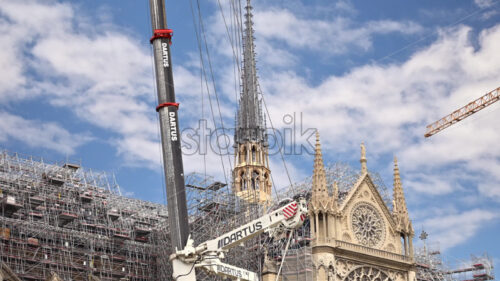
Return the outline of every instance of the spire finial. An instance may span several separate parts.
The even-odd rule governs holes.
[[[360,146],[361,148],[361,156],[360,160],[361,166],[361,173],[363,174],[367,173],[367,167],[366,162],[367,164],[366,153],[366,149],[363,141]]]
[[[395,155],[394,160],[394,171],[393,176],[394,182],[393,186],[395,198],[393,199],[397,199],[396,197],[396,193],[399,193],[397,194],[399,197],[400,193],[399,195],[400,191],[402,194],[402,186],[399,169],[397,161],[397,157]]]
[[[398,185],[402,186],[401,182],[399,169],[398,165],[397,158],[398,157],[394,156],[394,182],[396,186],[396,178],[398,182]]]

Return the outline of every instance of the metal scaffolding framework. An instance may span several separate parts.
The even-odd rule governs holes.
[[[45,280],[54,271],[64,280],[87,280],[92,276],[97,277],[101,280],[152,280],[158,273],[159,265],[157,245],[161,242],[159,233],[165,232],[167,214],[166,207],[162,205],[120,196],[118,185],[105,174],[83,169],[78,165],[67,163],[61,165],[45,163],[32,157],[22,157],[18,154],[4,151],[0,155],[0,213],[1,217],[0,234],[0,247],[1,261],[23,280]]]
[[[68,163],[46,163],[42,160],[4,151],[0,155],[0,259],[3,272],[16,275],[22,280],[60,280],[170,280],[172,272],[168,256],[173,252],[169,236],[167,207],[163,205],[125,197],[120,194],[119,186],[111,176]],[[186,186],[190,232],[197,244],[216,237],[281,206],[298,194],[309,196],[311,183],[309,178],[281,190],[274,199],[275,204],[263,206],[235,195],[228,185],[201,174],[194,173],[186,176]],[[278,268],[284,259],[281,280],[313,280],[312,243],[307,218],[304,225],[292,233],[278,230],[273,233],[266,233],[230,250],[223,261],[261,274],[270,268]],[[492,261],[487,256],[473,257],[473,261],[454,270],[443,265],[439,250],[427,245],[416,250],[417,274],[418,280],[490,280],[494,278]],[[358,171],[343,163],[337,163],[326,167],[326,175],[330,188],[334,181],[338,182],[341,201],[360,175]],[[390,201],[387,189],[378,174],[371,174],[385,201]],[[200,271],[196,274],[199,280],[223,280]],[[283,251],[289,238],[291,242],[286,256]]]
[[[111,176],[68,163],[47,163],[40,159],[3,151],[0,155],[0,258],[2,265],[8,268],[22,280],[45,280],[55,272],[63,280],[87,280],[91,278],[98,280],[169,280],[172,274],[169,259],[172,248],[169,236],[167,207],[163,205],[125,197],[120,195],[119,187]],[[197,243],[216,237],[279,206],[261,206],[235,196],[227,185],[200,174],[193,173],[186,177],[186,182],[190,230]],[[301,250],[299,246],[307,246],[310,240],[308,232],[305,227],[290,234],[277,232],[272,236],[265,234],[227,252],[225,262],[261,273],[265,262],[276,264],[280,262],[287,235],[293,235],[290,253],[294,253],[294,262],[301,263],[302,256],[310,260],[310,248]],[[310,274],[312,261],[301,266],[301,271]],[[295,266],[283,268],[284,274],[295,275]],[[214,276],[207,276],[200,272],[200,280],[220,280]]]
[[[423,230],[419,237],[423,242],[423,246],[415,250],[415,258],[417,273],[417,281],[452,281],[456,280],[465,281],[479,281],[494,280],[493,261],[486,253],[480,256],[471,255],[471,259],[468,261],[457,261],[453,267],[443,259],[439,245],[437,242],[431,243],[426,242],[428,236],[426,232]]]

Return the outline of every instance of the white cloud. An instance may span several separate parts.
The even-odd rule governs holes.
[[[490,7],[494,4],[494,0],[474,0],[474,2],[478,7],[482,8],[486,8]]]
[[[414,191],[425,193],[433,195],[441,195],[449,193],[458,188],[453,185],[457,183],[450,182],[450,178],[443,178],[439,176],[431,176],[427,174],[421,174],[413,175],[412,173],[411,179],[405,181],[405,186],[410,188]]]
[[[409,60],[400,64],[372,64],[356,68],[342,76],[330,76],[317,86],[310,86],[307,81],[293,72],[277,72],[261,80],[275,124],[284,115],[291,112],[304,112],[304,127],[319,127],[326,148],[331,148],[338,152],[356,150],[359,143],[365,139],[369,151],[375,154],[397,154],[409,175],[429,175],[429,181],[423,181],[415,176],[409,182],[418,181],[418,185],[412,185],[417,191],[442,194],[456,190],[459,185],[455,185],[441,172],[451,165],[460,165],[464,170],[455,180],[465,179],[467,173],[474,174],[484,172],[490,175],[495,172],[474,163],[500,156],[500,150],[497,145],[499,124],[495,121],[500,118],[500,112],[486,109],[429,139],[423,138],[426,125],[496,87],[500,73],[500,25],[481,32],[478,38],[479,48],[475,49],[470,40],[470,28],[464,26],[440,31],[440,39],[411,56]],[[442,183],[441,188],[424,187],[424,183],[429,185]],[[474,118],[484,118],[479,122],[474,122]]]
[[[272,8],[255,12],[255,29],[258,30],[258,36],[262,36],[265,40],[275,40],[284,42],[290,47],[296,49],[307,49],[332,54],[341,54],[356,51],[366,51],[372,48],[373,40],[374,35],[393,33],[410,34],[414,34],[422,31],[422,27],[414,22],[401,22],[389,20],[374,21],[365,23],[361,26],[356,26],[355,21],[350,18],[338,16],[331,20],[324,20],[301,18],[291,11],[284,9]]]
[[[422,223],[427,232],[432,233],[432,237],[437,237],[440,241],[441,246],[443,250],[456,246],[466,241],[475,235],[483,226],[496,220],[500,217],[498,212],[496,211],[480,209],[474,209],[459,213],[446,214],[439,214],[432,218],[426,219]]]
[[[366,141],[369,154],[375,157],[396,153],[399,157],[407,192],[438,197],[471,188],[485,197],[500,201],[500,151],[498,139],[500,112],[490,107],[425,141],[423,135],[426,125],[499,85],[500,67],[500,25],[481,31],[475,43],[471,42],[471,28],[464,26],[441,30],[436,41],[414,53],[408,60],[395,64],[374,63],[354,68],[340,76],[329,75],[315,86],[290,68],[300,63],[298,51],[335,55],[372,50],[375,35],[413,35],[422,31],[422,26],[410,21],[383,20],[359,23],[353,18],[355,11],[349,3],[337,2],[349,15],[315,17],[284,8],[254,9],[259,66],[265,74],[260,79],[275,126],[280,126],[283,115],[303,111],[303,127],[320,128],[325,155],[330,152],[359,154],[359,142]],[[144,166],[158,171],[161,161],[155,113],[155,93],[148,50],[133,36],[125,35],[110,23],[91,20],[70,4],[62,4],[55,1],[0,1],[0,69],[0,101],[8,103],[42,96],[51,106],[68,108],[81,120],[112,133],[108,140],[128,165]],[[32,146],[52,149],[69,154],[92,139],[85,134],[72,133],[58,124],[26,119],[0,111],[0,130],[0,141],[22,141]],[[480,230],[481,226],[498,218],[494,211],[481,209],[460,212],[452,203],[444,210],[417,214],[418,219],[438,237],[447,237],[444,247],[449,248],[464,242]],[[217,47],[211,56],[220,92],[221,111],[227,125],[232,124],[235,109],[233,68],[223,66],[230,63],[233,54],[229,45],[220,43],[220,38],[227,40],[221,16],[211,18],[209,43]],[[200,83],[196,54],[194,60],[175,67],[175,85],[181,101],[181,117],[189,119],[200,116]],[[204,170],[222,180],[223,174],[220,156],[209,149],[206,158],[199,154],[184,157],[185,173]],[[278,189],[289,184],[279,156],[270,162],[275,182]],[[310,173],[309,164],[297,166],[287,163],[293,182]],[[230,164],[234,157],[223,156],[225,171],[230,182]],[[211,116],[208,100],[204,98],[205,117]],[[487,5],[490,1],[480,0],[476,5]],[[451,231],[461,227],[460,235]]]
[[[104,32],[100,31],[99,26],[109,24],[96,21],[92,25],[88,24],[89,19],[75,11],[75,7],[69,4],[61,4],[54,1],[39,2],[35,1],[2,1],[0,23],[0,30],[9,30],[2,35],[1,44],[5,45],[0,56],[0,66],[11,63],[13,67],[3,67],[2,79],[8,80],[0,88],[0,98],[6,103],[43,95],[45,101],[53,106],[67,108],[84,121],[117,134],[112,140],[118,142],[117,150],[133,162],[133,156],[138,156],[135,160],[158,164],[159,155],[149,152],[151,145],[157,143],[157,127],[154,109],[154,91],[150,56],[137,40],[118,32],[116,28],[103,28]]]
[[[83,134],[73,134],[66,130],[56,123],[50,122],[43,122],[25,119],[8,113],[0,111],[0,142],[14,141],[23,143],[29,146],[39,148],[45,148],[60,152],[60,153],[70,155],[74,153],[76,148],[88,142],[92,139],[90,136]]]
[[[22,85],[26,83],[25,79],[22,75],[22,66],[17,57],[12,54],[16,54],[14,46],[7,41],[4,37],[0,42],[0,48],[3,52],[0,52],[0,69],[2,69],[2,75],[0,75],[0,101],[6,98],[6,95],[9,95],[9,98],[14,97],[15,95],[13,90]],[[2,24],[0,23],[0,33],[4,34],[4,28],[1,28]]]
[[[156,170],[162,165],[162,155],[161,144],[156,140],[151,140],[145,137],[142,137],[138,135],[130,136],[125,138],[112,140],[112,143],[114,143],[118,152],[125,160],[126,165],[134,167],[147,167],[151,169]]]
[[[254,9],[258,41],[258,46],[266,75],[260,79],[275,126],[286,113],[304,112],[304,126],[320,129],[325,147],[341,152],[357,152],[358,144],[365,139],[369,152],[375,155],[398,153],[402,165],[410,176],[406,184],[415,191],[433,194],[446,194],[458,188],[435,170],[466,161],[462,166],[466,173],[484,173],[486,178],[496,178],[500,150],[496,144],[498,112],[484,111],[478,114],[489,114],[480,127],[473,117],[429,140],[423,140],[424,126],[497,85],[500,74],[500,59],[499,50],[500,25],[482,31],[478,38],[478,49],[470,41],[470,28],[464,26],[442,30],[437,41],[413,54],[407,61],[397,64],[370,64],[355,68],[343,75],[326,77],[320,84],[313,86],[305,79],[292,70],[284,68],[296,65],[299,59],[292,53],[300,49],[311,51],[321,50],[332,54],[371,49],[374,36],[382,34],[415,34],[423,29],[417,23],[382,20],[358,24],[350,17],[336,16],[332,19],[315,19],[284,9],[272,8],[267,10]],[[41,95],[53,106],[70,108],[80,119],[116,134],[108,141],[116,141],[118,153],[126,158],[129,163],[150,163],[155,166],[159,163],[157,131],[153,84],[149,54],[136,39],[109,28],[99,31],[99,22],[88,24],[89,19],[75,12],[74,6],[50,1],[40,3],[36,1],[2,1],[0,27],[2,32],[0,64],[4,72],[0,80],[0,100],[11,101]],[[183,66],[175,66],[175,87],[182,98],[181,113],[183,117],[199,116],[199,104],[198,95],[200,82],[196,68],[190,61]],[[227,125],[231,124],[235,107],[231,67],[217,67],[216,74],[220,80],[222,113]],[[232,50],[225,44],[212,59],[215,66],[232,57]],[[218,15],[211,26],[217,36],[225,36],[225,28]],[[478,190],[486,195],[497,197],[500,188],[486,188],[488,182],[482,182]],[[189,157],[185,161],[193,168],[202,169],[200,158]],[[218,157],[210,157],[210,170],[220,169]],[[210,116],[208,100],[204,99],[206,116]],[[280,178],[277,185],[287,184],[287,178]],[[484,160],[489,159],[489,166],[480,166]],[[458,181],[464,177],[455,174],[453,180]]]

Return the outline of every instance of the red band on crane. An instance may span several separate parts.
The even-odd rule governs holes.
[[[153,33],[153,35],[150,40],[151,45],[155,39],[160,38],[166,38],[170,39],[169,42],[171,45],[171,39],[173,36],[173,30],[171,29],[155,29]]]
[[[178,110],[179,106],[179,103],[168,102],[166,103],[159,104],[156,108],[157,113],[161,108],[171,106],[175,106]]]
[[[297,212],[297,205],[296,203],[292,203],[283,209],[283,213],[286,219],[288,219],[294,216]]]

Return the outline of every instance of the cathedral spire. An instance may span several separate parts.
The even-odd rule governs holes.
[[[407,213],[407,210],[404,195],[403,189],[401,181],[399,169],[396,156],[395,158],[394,156],[394,170],[393,197],[394,201],[393,199],[395,205],[393,209],[396,213],[397,212]]]
[[[244,32],[242,37],[243,45],[243,57],[241,73],[241,78],[242,84],[236,120],[234,140],[235,158],[235,165],[233,171],[234,192],[240,197],[250,202],[266,205],[272,200],[271,192],[272,188],[271,173],[269,166],[269,156],[265,120],[262,110],[262,104],[259,96],[256,66],[252,8],[250,0],[247,0],[244,19]]]
[[[401,181],[399,169],[396,156],[394,159],[394,172],[393,195],[393,213],[396,218],[396,221],[402,223],[401,228],[406,229],[409,218],[403,189]]]
[[[242,78],[242,91],[240,97],[237,118],[237,124],[235,134],[235,143],[240,144],[249,141],[262,143],[266,144],[267,140],[265,133],[265,127],[261,101],[258,97],[258,86],[256,68],[255,50],[254,37],[252,8],[250,0],[247,0],[245,19],[245,28],[243,38],[243,55]]]
[[[318,198],[327,198],[328,194],[326,182],[326,177],[324,165],[322,157],[321,144],[320,145],[319,133],[320,132],[316,131],[316,139],[315,154],[313,174],[312,185],[312,196]]]

